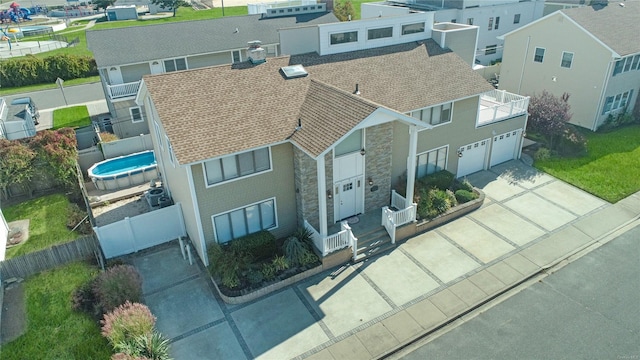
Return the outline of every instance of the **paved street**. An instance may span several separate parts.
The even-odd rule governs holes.
[[[566,266],[487,311],[483,312],[450,331],[436,338],[423,341],[410,352],[394,358],[409,360],[436,359],[639,359],[640,353],[640,225]]]
[[[68,105],[79,104],[100,100],[105,100],[105,96],[100,82],[71,86],[64,86],[64,92]],[[0,88],[0,95],[9,103],[14,99],[19,97],[30,96],[35,102],[40,110],[53,108],[64,107],[65,103],[61,90],[59,88],[5,96],[2,95],[2,88]]]
[[[143,276],[146,303],[158,319],[157,328],[171,339],[174,359],[283,359],[296,358],[348,360],[377,358],[453,322],[487,301],[508,291],[583,248],[597,244],[611,232],[637,219],[640,212],[640,192],[612,205],[550,176],[539,172],[519,161],[511,161],[470,176],[470,181],[486,193],[485,203],[480,209],[436,229],[404,241],[396,249],[364,262],[330,269],[253,301],[237,305],[225,304],[217,295],[205,270],[184,261],[175,242],[134,256],[132,260]]]

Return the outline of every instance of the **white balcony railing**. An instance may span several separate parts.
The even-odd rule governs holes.
[[[480,100],[478,119],[478,126],[481,126],[509,118],[521,115],[526,114],[528,109],[529,97],[519,95],[496,89],[485,93],[481,95]]]
[[[140,86],[141,81],[133,82],[115,85],[107,85],[108,94],[111,100],[124,98],[136,96]]]

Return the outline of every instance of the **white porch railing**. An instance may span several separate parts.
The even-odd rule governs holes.
[[[401,209],[395,211],[388,207],[382,207],[382,216],[381,225],[384,226],[391,238],[392,244],[395,244],[395,229],[398,227],[416,220],[417,210],[417,203],[412,203],[407,206],[407,200],[396,192],[395,190],[392,190],[391,197],[391,206],[396,209]]]
[[[496,89],[497,90],[492,90],[481,95],[480,100],[478,119],[478,125],[484,125],[504,119],[524,114],[527,112],[529,100],[529,97],[519,95]]]
[[[351,245],[354,253],[354,259],[357,252],[357,239],[352,232],[346,221],[341,222],[341,230],[337,233],[322,237],[318,231],[305,220],[304,223],[305,228],[311,232],[314,245],[321,251],[323,256],[325,256],[332,252],[346,247]]]
[[[133,82],[115,85],[107,85],[107,89],[109,94],[109,98],[112,100],[116,99],[121,98],[136,96],[140,86],[141,81]]]

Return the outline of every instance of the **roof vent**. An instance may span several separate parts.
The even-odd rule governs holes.
[[[282,67],[281,69],[287,79],[297,78],[302,77],[304,77],[308,75],[308,73],[304,68],[302,65],[292,65],[290,66]]]
[[[265,50],[261,46],[261,41],[257,40],[248,42],[248,49],[247,51],[249,60],[253,64],[258,64],[266,62],[266,54]]]

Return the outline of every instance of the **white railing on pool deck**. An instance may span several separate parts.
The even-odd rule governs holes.
[[[404,209],[406,206],[406,199],[395,191],[396,190],[392,190],[391,199],[391,206],[397,209]]]
[[[305,219],[304,222],[304,226],[311,232],[313,241],[316,248],[320,250],[324,256],[332,252],[346,247],[352,245],[354,249],[354,255],[357,250],[357,238],[352,234],[351,229],[346,222],[341,223],[341,230],[337,233],[329,235],[323,238]]]

